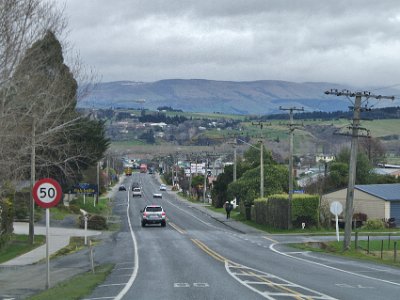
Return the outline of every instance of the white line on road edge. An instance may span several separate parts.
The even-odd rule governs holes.
[[[287,253],[276,250],[274,247],[277,243],[269,245],[269,249],[278,254],[298,260],[309,263],[324,267],[344,273],[364,278],[382,282],[398,286],[400,286],[400,283],[393,282],[388,280],[381,279],[353,272],[341,269],[327,265],[313,261],[298,257],[287,254]]]
[[[138,273],[139,265],[138,247],[136,238],[132,228],[129,212],[130,204],[130,194],[128,191],[127,215],[128,221],[134,249],[134,269],[132,274],[126,285],[114,299],[116,300],[120,300],[129,290],[133,284],[135,280]]]

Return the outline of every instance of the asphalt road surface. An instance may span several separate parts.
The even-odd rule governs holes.
[[[301,242],[322,239],[332,239],[332,237],[312,237],[259,234],[244,234],[234,230],[212,218],[186,201],[182,201],[172,191],[162,191],[163,199],[153,198],[153,192],[159,192],[159,183],[154,175],[135,173],[123,183],[128,188],[134,180],[139,182],[143,189],[143,197],[133,197],[130,188],[125,192],[118,192],[115,197],[115,212],[121,216],[122,226],[114,244],[112,257],[116,267],[105,283],[99,286],[87,299],[251,299],[400,299],[400,270],[396,268],[346,259],[322,254],[296,250],[284,245],[290,242]],[[167,226],[152,225],[142,228],[140,221],[140,211],[147,204],[161,204],[167,213]]]

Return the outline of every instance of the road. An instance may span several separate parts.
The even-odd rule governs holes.
[[[159,191],[159,184],[154,175],[135,173],[123,183],[129,187],[133,181],[139,181],[143,188],[143,196],[131,198],[131,191],[117,193],[115,200],[116,213],[121,215],[122,224],[113,251],[113,256],[116,267],[105,283],[98,287],[87,299],[272,299],[398,299],[400,291],[400,269],[304,251],[298,251],[284,245],[290,242],[301,242],[322,239],[329,239],[333,237],[314,237],[259,234],[244,234],[234,230],[212,218],[188,202],[178,198],[174,192],[169,191],[163,192],[163,199],[153,199],[152,194]],[[156,224],[142,228],[140,222],[140,210],[147,204],[161,204],[167,213],[168,221],[165,229]]]

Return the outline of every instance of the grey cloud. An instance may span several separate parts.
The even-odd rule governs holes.
[[[254,0],[205,0],[199,1],[163,0],[140,1],[68,0],[66,12],[70,19],[70,40],[81,54],[84,63],[95,66],[104,80],[125,80],[150,81],[168,78],[202,78],[224,80],[244,80],[275,79],[299,81],[329,81],[365,85],[396,83],[398,79],[400,43],[400,6],[397,1],[343,0],[339,1],[301,0]]]

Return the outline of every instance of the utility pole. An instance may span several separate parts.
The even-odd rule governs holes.
[[[234,152],[233,171],[233,181],[234,183],[237,179],[237,151],[236,147],[237,145],[237,141],[233,142],[228,142],[228,144],[231,144],[233,148]]]
[[[234,183],[237,179],[237,150],[235,145],[233,146],[234,150],[234,158],[233,173],[233,181]]]
[[[35,117],[33,117],[32,122],[31,148],[31,171],[30,192],[30,199],[29,208],[30,206],[29,215],[29,242],[32,246],[34,243],[34,220],[35,202],[33,196],[33,188],[35,181],[36,173],[35,175],[36,160],[35,162],[36,154],[36,126]]]
[[[369,98],[382,99],[387,99],[394,100],[394,96],[388,96],[374,95],[369,92],[351,92],[347,90],[339,91],[336,89],[331,89],[330,91],[326,91],[325,94],[328,95],[345,96],[349,98],[355,98],[354,104],[355,105],[349,108],[354,110],[352,124],[347,128],[351,130],[351,134],[343,134],[352,136],[351,142],[351,146],[349,168],[349,175],[346,199],[345,212],[345,232],[343,250],[349,250],[350,248],[352,228],[353,208],[354,190],[356,175],[357,154],[358,144],[359,130],[367,130],[364,128],[360,127],[360,117],[362,98],[363,96],[367,101]]]
[[[206,157],[205,169],[204,178],[203,195],[203,203],[207,202],[206,201],[206,195],[207,183],[207,179],[208,163],[208,157]]]
[[[264,198],[264,172],[263,149],[264,148],[263,141],[261,140],[259,140],[260,146],[260,198]],[[261,122],[256,123],[252,122],[252,125],[256,125],[259,126],[262,131],[264,124]],[[269,125],[271,125],[270,123]]]
[[[290,121],[288,125],[289,127],[289,180],[288,201],[288,229],[292,229],[291,214],[292,197],[293,193],[293,132],[299,124],[294,124],[293,121],[293,111],[304,111],[304,108],[298,108],[294,107],[288,108],[284,108],[280,106],[279,109],[281,110],[285,110],[289,111]]]
[[[97,191],[96,195],[95,204],[98,204],[99,200],[100,188],[100,162],[101,161],[97,162],[97,173],[96,171],[97,179],[96,177],[97,185]]]
[[[264,149],[263,141],[261,140],[259,140],[260,144],[260,198],[263,198],[264,196],[264,169],[263,152],[263,147]]]

